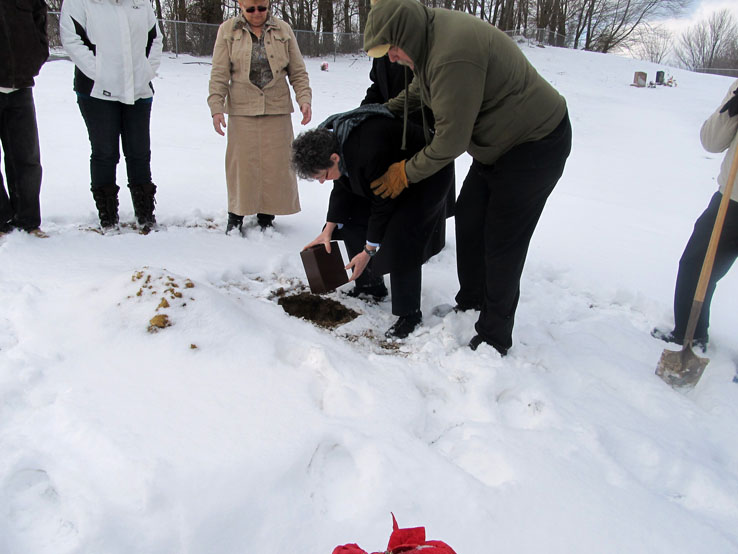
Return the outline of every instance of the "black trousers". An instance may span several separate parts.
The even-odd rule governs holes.
[[[420,310],[421,300],[422,274],[422,266],[414,266],[389,272],[390,278],[392,309],[393,315],[400,316],[408,315]],[[333,234],[344,241],[349,258],[352,258],[364,249],[367,227],[354,224],[344,224],[340,232]],[[356,286],[363,287],[383,283],[383,275],[372,272],[372,265],[371,261],[356,282]]]
[[[4,157],[5,179],[7,191],[0,173],[0,227],[8,224],[28,230],[39,227],[41,220],[39,199],[42,176],[39,142],[34,101],[31,87],[8,93],[0,93],[0,140]]]
[[[567,114],[557,128],[541,140],[522,144],[512,149],[492,165],[486,165],[474,160],[457,199],[455,220],[457,252],[457,268],[460,288],[455,301],[462,307],[480,307],[480,314],[475,329],[482,338],[499,349],[507,350],[511,347],[514,318],[520,294],[520,281],[530,241],[548,197],[561,176],[571,147],[571,127]]]
[[[129,184],[138,185],[151,183],[150,120],[152,99],[141,99],[130,105],[115,101],[109,101],[78,95],[78,105],[86,125],[91,146],[90,169],[92,188],[116,185],[116,170],[120,157],[119,145],[121,141],[125,158]]]
[[[705,210],[695,223],[693,232],[680,259],[674,299],[674,308],[675,328],[673,334],[681,342],[684,337],[699,278],[722,196],[721,192],[716,192]],[[728,272],[738,256],[738,202],[731,200],[728,205],[726,216],[717,249],[713,268],[708,284],[702,309],[693,337],[707,341],[711,302],[718,281]]]

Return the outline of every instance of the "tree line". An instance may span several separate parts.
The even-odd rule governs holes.
[[[505,31],[529,35],[534,29],[545,34],[547,43],[599,52],[609,52],[621,47],[634,39],[638,31],[655,19],[677,15],[683,10],[688,0],[420,0],[424,5],[462,11],[476,16]],[[326,33],[362,33],[370,7],[369,0],[271,0],[273,13],[291,25],[293,29]],[[202,23],[218,24],[238,13],[239,9],[236,0],[151,0],[160,19]],[[62,0],[48,0],[50,10],[59,10]]]
[[[480,18],[511,34],[520,34],[546,44],[605,53],[627,51],[634,57],[658,63],[670,63],[694,70],[727,74],[726,69],[734,69],[738,77],[738,26],[728,10],[715,13],[676,36],[656,22],[669,17],[677,17],[683,12],[689,0],[420,0],[424,5],[462,11]],[[271,0],[272,12],[291,25],[308,54],[316,48],[332,51],[336,43],[345,42],[345,48],[355,48],[361,42],[355,37],[342,39],[335,33],[362,34],[370,8],[370,0]],[[186,29],[171,21],[217,25],[240,12],[237,0],[151,0],[158,18],[171,22],[164,27],[166,49],[203,55],[212,50],[215,31],[204,26],[189,25]],[[59,11],[63,0],[47,0],[50,11]]]
[[[671,63],[694,71],[738,77],[738,24],[734,16],[727,10],[721,10],[713,13],[704,19],[697,22],[676,36],[667,29],[657,26],[645,26],[637,33],[637,41],[628,47],[633,57],[657,63]]]

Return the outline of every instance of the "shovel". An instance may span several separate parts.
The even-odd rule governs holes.
[[[718,211],[703,264],[690,313],[681,351],[664,350],[657,366],[656,373],[659,377],[674,388],[692,388],[697,384],[709,362],[709,358],[697,356],[692,350],[695,329],[703,307],[705,295],[715,258],[717,248],[738,168],[738,147],[731,165],[728,179]]]

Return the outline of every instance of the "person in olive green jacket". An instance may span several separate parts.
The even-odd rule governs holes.
[[[394,198],[407,187],[433,174],[466,151],[474,158],[457,201],[456,216],[457,267],[460,286],[455,310],[480,309],[480,314],[469,346],[475,350],[484,341],[504,356],[512,345],[513,319],[519,298],[520,280],[530,240],[547,199],[562,174],[571,146],[571,128],[564,98],[538,74],[511,38],[488,23],[465,13],[438,8],[427,8],[415,0],[379,0],[369,12],[364,35],[364,48],[372,58],[388,54],[391,61],[409,66],[416,75],[410,87],[386,104],[397,115],[429,106],[435,118],[435,133],[429,145],[408,159],[392,164],[382,176],[371,184],[375,194]]]

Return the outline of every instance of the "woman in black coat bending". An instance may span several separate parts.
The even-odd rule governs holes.
[[[317,129],[303,133],[293,142],[293,165],[300,178],[335,181],[329,203],[326,223],[322,232],[305,249],[323,243],[329,251],[331,238],[344,240],[350,259],[347,269],[352,269],[352,279],[357,284],[351,296],[370,295],[378,299],[387,294],[382,275],[389,272],[392,297],[392,311],[399,319],[386,333],[387,338],[406,338],[420,323],[423,317],[420,308],[422,264],[442,249],[445,243],[446,198],[453,183],[451,164],[429,178],[410,186],[406,194],[394,199],[378,197],[371,192],[370,183],[382,174],[387,165],[405,159],[425,146],[422,128],[409,124],[407,129],[406,150],[402,150],[403,123],[383,107],[374,105],[331,116]]]

